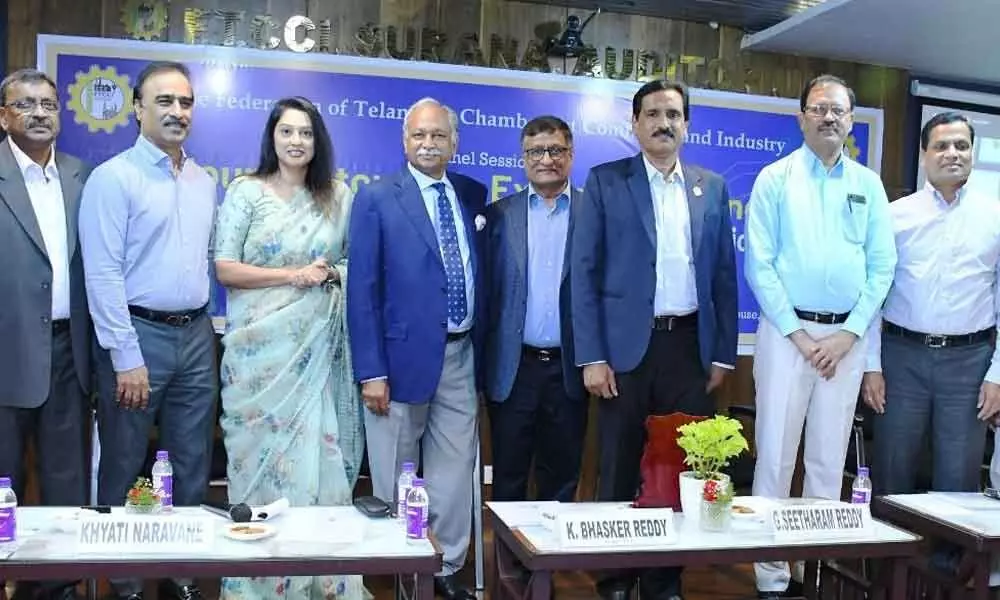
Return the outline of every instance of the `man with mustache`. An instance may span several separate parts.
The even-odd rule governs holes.
[[[483,346],[486,330],[485,187],[471,178],[446,170],[458,144],[457,117],[452,109],[431,98],[423,98],[407,111],[402,135],[407,164],[403,170],[360,189],[353,206],[349,232],[350,283],[347,287],[347,313],[355,379],[360,383],[364,403],[367,446],[374,495],[392,504],[396,499],[396,484],[403,462],[422,463],[430,510],[429,526],[443,548],[443,570],[435,578],[436,593],[448,600],[471,600],[476,596],[461,585],[456,576],[464,565],[471,532],[473,470],[476,457],[478,394],[483,388]]]
[[[716,412],[712,394],[735,364],[737,347],[737,281],[726,183],[719,175],[680,160],[678,155],[690,121],[688,89],[678,82],[654,81],[643,85],[632,98],[632,128],[642,151],[635,156],[600,165],[590,171],[582,199],[576,203],[571,255],[572,315],[576,364],[582,366],[585,387],[600,398],[599,427],[601,441],[599,499],[603,501],[632,501],[638,489],[647,416],[678,412],[705,417]],[[681,598],[680,569],[645,570],[638,576],[643,599],[665,600]],[[602,598],[620,600],[630,597],[637,572],[606,573],[597,586]]]
[[[90,170],[76,158],[54,150],[54,142],[60,128],[58,92],[55,83],[43,72],[27,69],[14,72],[0,82],[0,125],[8,136],[0,145],[0,252],[5,266],[0,272],[0,293],[7,319],[0,319],[0,382],[0,474],[12,477],[13,489],[22,503],[25,498],[25,445],[29,437],[33,439],[42,505],[78,506],[87,502],[88,393],[90,385],[90,318],[87,310],[83,265],[77,242],[77,214],[81,190]],[[77,597],[71,583],[49,582],[37,587],[26,582],[19,584],[16,597],[71,598]]]
[[[168,451],[173,470],[173,505],[199,505],[207,489],[216,413],[215,404],[217,377],[214,330],[208,313],[210,246],[217,196],[215,180],[182,149],[191,127],[194,97],[187,68],[179,63],[157,62],[146,65],[135,82],[133,102],[141,133],[134,145],[96,168],[85,186],[80,213],[80,230],[87,281],[87,293],[101,351],[96,356],[100,453],[98,503],[120,506],[137,477],[146,475],[150,434],[155,423],[158,427],[158,447]],[[165,593],[182,600],[199,600],[203,595],[191,580],[175,580]],[[111,581],[120,597],[135,600],[142,599],[142,581]]]
[[[862,398],[876,412],[873,481],[877,494],[914,493],[921,452],[930,433],[932,452],[932,491],[979,491],[987,425],[1000,413],[1000,349],[995,349],[994,336],[997,323],[997,270],[1000,265],[1000,203],[995,195],[981,194],[967,185],[973,163],[974,128],[965,116],[955,112],[941,112],[930,119],[921,130],[922,161],[928,178],[924,188],[889,205],[898,256],[894,279],[880,317],[874,320],[868,338],[868,362],[862,385]]]
[[[772,498],[788,498],[802,430],[805,423],[805,497],[841,499],[843,468],[865,361],[863,337],[891,284],[896,258],[886,194],[877,174],[846,156],[843,146],[853,123],[854,93],[842,79],[825,74],[810,81],[801,92],[799,122],[805,143],[796,151],[764,168],[755,181],[747,210],[745,276],[761,308],[754,363],[757,414],[755,429],[757,455],[752,494]],[[790,573],[786,563],[756,563],[755,568],[760,598],[779,598],[789,589]]]

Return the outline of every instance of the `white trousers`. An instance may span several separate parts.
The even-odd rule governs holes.
[[[761,318],[757,335],[753,370],[756,384],[755,444],[757,452],[753,485],[753,495],[771,498],[785,498],[789,496],[803,425],[805,429],[803,496],[840,500],[844,467],[864,365],[866,339],[859,339],[838,364],[833,378],[825,380],[805,359],[794,344],[765,319]],[[784,591],[791,576],[786,562],[755,563],[757,586],[760,591]],[[839,331],[842,325],[828,325],[802,321],[801,326],[810,336],[817,340]]]

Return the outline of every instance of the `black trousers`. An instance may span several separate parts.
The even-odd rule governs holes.
[[[634,370],[615,374],[619,397],[599,400],[600,476],[597,498],[601,501],[633,501],[640,486],[640,463],[646,441],[645,420],[649,415],[663,415],[679,412],[700,416],[709,416],[715,413],[715,403],[706,392],[707,375],[700,361],[696,318],[681,321],[673,330],[653,330],[645,356]],[[634,577],[639,576],[642,600],[664,599],[681,593],[680,567],[634,571],[607,571],[598,585],[599,589],[614,588],[631,588]]]
[[[33,441],[36,458],[36,474],[39,482],[41,506],[81,506],[89,503],[87,494],[89,415],[88,402],[80,385],[73,357],[71,331],[67,328],[53,332],[51,374],[49,395],[41,406],[34,408],[0,407],[0,473],[11,475],[14,490],[21,505],[25,499],[25,449],[29,439]],[[61,589],[75,582],[52,581],[43,583],[38,586],[19,584],[17,597],[58,597]]]
[[[490,402],[489,409],[491,427],[493,474],[492,497],[493,501],[518,501],[527,499],[527,487],[533,460],[537,500],[571,502],[575,497],[586,430],[587,398],[569,397],[565,388],[561,356],[544,358],[529,350],[523,353],[510,395],[504,402]]]

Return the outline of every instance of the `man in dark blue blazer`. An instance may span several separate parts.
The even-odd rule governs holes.
[[[576,204],[571,267],[573,326],[576,364],[583,366],[586,389],[600,397],[600,431],[601,441],[599,499],[606,501],[632,501],[639,485],[639,467],[645,439],[644,422],[648,415],[678,412],[706,416],[716,412],[710,393],[719,386],[725,373],[734,368],[737,348],[737,280],[726,184],[719,175],[679,161],[678,153],[689,123],[688,90],[680,83],[656,81],[642,85],[633,98],[633,130],[641,148],[641,154],[592,168],[580,203]],[[677,568],[642,572],[640,584],[643,599],[680,599],[680,573]],[[633,586],[635,573],[611,573],[597,585],[602,597],[625,599]]]
[[[445,170],[457,146],[457,117],[451,109],[428,97],[412,105],[404,122],[404,144],[408,165],[399,173],[362,188],[355,199],[350,223],[349,280],[347,287],[347,314],[355,379],[362,385],[368,456],[374,494],[389,503],[398,500],[396,484],[403,462],[421,462],[430,504],[430,526],[443,550],[443,570],[435,580],[436,592],[448,600],[476,598],[469,590],[460,587],[454,576],[464,564],[470,538],[478,405],[477,391],[481,390],[482,349],[486,326],[487,295],[483,292],[485,280],[486,188],[474,180]]]
[[[556,116],[541,116],[527,122],[520,135],[529,186],[488,206],[490,276],[489,283],[490,311],[486,370],[492,440],[493,485],[492,498],[496,501],[525,500],[532,461],[535,465],[536,499],[570,501],[574,500],[586,427],[587,401],[580,370],[574,363],[571,320],[568,240],[573,226],[571,205],[580,200],[568,182],[573,160],[572,133],[568,125]]]

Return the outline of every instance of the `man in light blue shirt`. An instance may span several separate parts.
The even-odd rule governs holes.
[[[576,199],[568,178],[573,164],[572,132],[567,124],[556,116],[541,116],[531,120],[523,127],[520,140],[529,187],[490,204],[488,211],[490,278],[487,297],[491,298],[486,372],[494,469],[493,499],[505,501],[527,500],[527,485],[533,460],[535,465],[536,500],[573,501],[582,457],[587,411],[587,399],[580,370],[574,363],[570,308],[569,247],[572,204]]]
[[[158,423],[159,448],[168,451],[173,470],[172,486],[161,489],[177,505],[199,505],[207,488],[215,420],[216,371],[214,334],[208,313],[210,248],[217,194],[215,181],[182,150],[190,130],[194,98],[187,69],[178,63],[151,63],[140,73],[134,91],[134,104],[141,131],[135,145],[95,168],[83,191],[79,221],[89,306],[102,352],[96,357],[99,437],[101,448],[98,488],[98,503],[121,506],[137,477],[143,476],[151,430]],[[201,600],[202,594],[190,580],[178,580],[167,592],[181,600]],[[112,581],[118,596],[131,600],[142,600],[142,581]]]
[[[755,430],[757,454],[753,494],[775,498],[788,498],[802,430],[805,422],[804,497],[841,498],[842,474],[854,412],[865,364],[865,343],[860,343],[889,289],[897,260],[886,194],[877,174],[846,156],[842,149],[853,123],[854,93],[843,80],[826,74],[811,81],[801,94],[799,121],[805,145],[762,170],[754,184],[747,212],[747,246],[745,274],[762,310],[754,361],[757,414]],[[760,598],[779,598],[789,585],[790,574],[786,563],[758,563],[755,567]]]

